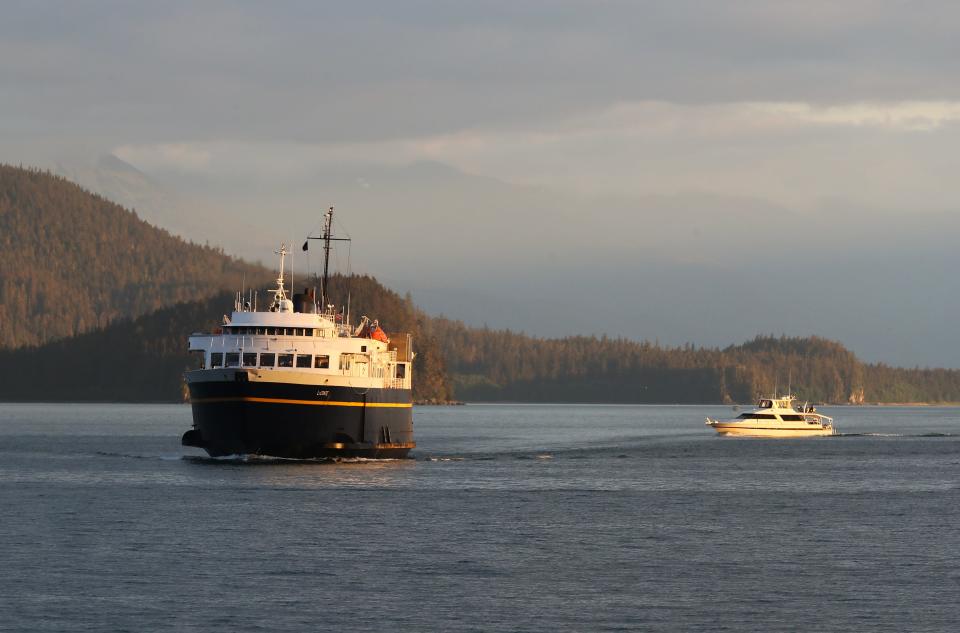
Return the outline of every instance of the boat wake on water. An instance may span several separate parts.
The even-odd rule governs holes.
[[[838,433],[833,437],[866,437],[889,438],[939,438],[956,437],[956,434],[941,432],[933,432],[912,434],[904,433],[891,433],[869,432],[864,432],[860,433]]]

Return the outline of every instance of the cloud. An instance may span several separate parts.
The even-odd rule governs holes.
[[[766,117],[788,124],[845,127],[862,127],[905,132],[930,131],[960,119],[960,101],[908,101],[892,103],[872,103],[868,102],[827,106],[819,106],[806,103],[761,103],[747,104],[747,110],[759,116]]]
[[[829,105],[792,101],[689,104],[654,101],[624,102],[572,116],[556,117],[529,124],[466,129],[456,132],[377,141],[319,143],[276,141],[221,140],[118,146],[112,152],[125,160],[150,171],[188,172],[218,178],[279,182],[308,178],[320,170],[346,165],[404,165],[423,160],[447,163],[467,172],[521,184],[544,186],[592,194],[645,195],[697,191],[737,196],[760,197],[791,207],[815,205],[820,199],[842,197],[868,204],[910,203],[914,208],[960,203],[960,193],[943,174],[960,121],[960,101],[857,102]]]

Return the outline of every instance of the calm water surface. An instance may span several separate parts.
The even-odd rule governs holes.
[[[191,425],[189,407],[173,405],[1,405],[0,415],[0,630],[429,631],[960,631],[960,569],[960,408],[828,408],[843,436],[794,440],[720,438],[702,423],[705,415],[723,416],[728,407],[481,405],[417,408],[415,459],[384,462],[329,463],[205,458],[179,446],[179,435]]]

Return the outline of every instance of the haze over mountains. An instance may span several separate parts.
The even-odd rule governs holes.
[[[411,291],[422,308],[473,324],[515,329],[541,336],[604,334],[680,344],[724,345],[762,333],[824,336],[844,342],[865,360],[904,365],[960,367],[960,334],[951,319],[960,309],[956,271],[960,258],[952,244],[960,223],[954,211],[908,214],[878,211],[841,200],[826,201],[812,210],[786,208],[760,199],[689,193],[637,197],[563,193],[543,186],[524,186],[472,175],[433,161],[407,164],[331,163],[322,169],[261,174],[189,171],[158,167],[150,173],[113,156],[103,156],[93,168],[58,168],[94,190],[138,209],[141,216],[199,243],[210,242],[248,259],[264,261],[282,240],[295,243],[317,225],[321,211],[329,204],[337,205],[340,228],[353,236],[352,253],[337,252],[338,269],[373,273],[395,288]],[[303,269],[307,262],[298,252],[293,266]]]
[[[210,247],[189,243],[141,220],[135,214],[52,173],[0,165],[0,338],[0,400],[176,400],[182,397],[181,373],[198,362],[183,346],[185,333],[212,329],[229,310],[234,289],[244,286],[265,292],[274,275]],[[723,348],[676,347],[625,338],[576,336],[550,339],[468,326],[460,322],[431,316],[369,276],[336,276],[331,280],[330,297],[341,304],[352,299],[353,314],[374,315],[390,333],[413,333],[417,355],[414,395],[420,401],[443,402],[451,399],[569,402],[745,402],[775,391],[785,372],[795,378],[799,396],[817,402],[960,402],[960,371],[901,369],[863,362],[841,344],[820,338],[757,337],[747,343]],[[317,286],[316,279],[287,276],[288,287]]]

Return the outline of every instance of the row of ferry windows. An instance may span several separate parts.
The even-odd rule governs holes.
[[[265,327],[226,326],[222,328],[224,334],[251,335],[286,336],[323,336],[323,330],[316,328]]]
[[[232,353],[212,352],[210,364],[211,368],[226,367],[288,367],[329,369],[329,355],[320,355],[281,353]]]

